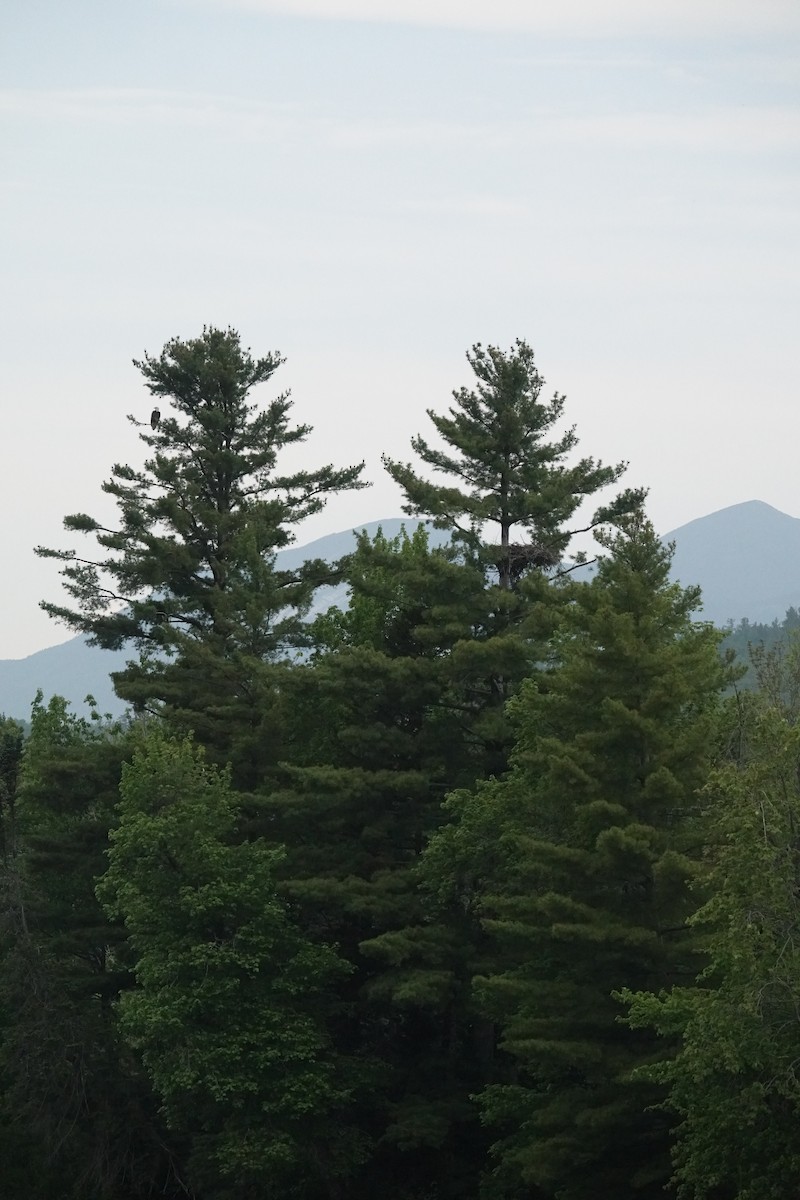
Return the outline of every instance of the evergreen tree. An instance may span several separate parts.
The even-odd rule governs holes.
[[[435,526],[450,531],[466,565],[476,570],[480,581],[463,635],[451,652],[453,690],[450,701],[459,705],[472,740],[484,751],[484,769],[476,777],[504,772],[510,741],[502,707],[520,681],[533,671],[552,628],[552,607],[557,598],[547,578],[568,572],[567,552],[575,534],[599,528],[640,506],[644,492],[626,489],[580,522],[577,516],[585,501],[618,481],[627,464],[608,466],[588,457],[569,463],[579,443],[573,427],[560,434],[555,431],[563,416],[565,397],[556,393],[549,401],[541,398],[545,382],[536,368],[533,351],[526,342],[518,340],[509,352],[476,344],[466,357],[477,379],[475,390],[463,387],[453,393],[455,403],[446,415],[428,414],[446,449],[439,449],[419,435],[411,443],[425,466],[450,478],[447,484],[432,483],[412,466],[384,457],[386,468],[405,493],[407,513],[432,517]]]
[[[618,478],[623,467],[606,468],[587,459],[571,468],[565,462],[577,443],[573,431],[550,443],[547,437],[562,414],[563,398],[540,404],[541,383],[529,348],[520,342],[510,355],[477,347],[470,360],[479,378],[478,394],[460,391],[450,418],[431,417],[454,451],[443,456],[416,438],[413,446],[430,465],[456,476],[457,487],[439,488],[420,479],[412,469],[385,459],[390,472],[406,491],[408,512],[431,515],[454,536],[454,545],[430,551],[419,534],[393,545],[362,542],[348,569],[352,600],[347,614],[331,614],[314,628],[328,643],[309,671],[294,681],[310,683],[309,701],[292,704],[308,732],[290,774],[291,787],[266,799],[271,828],[288,847],[286,888],[303,913],[310,933],[335,940],[355,969],[347,983],[342,1041],[381,1064],[380,1085],[373,1094],[377,1148],[364,1194],[457,1197],[475,1195],[479,1157],[485,1144],[469,1096],[481,1087],[491,1066],[491,1033],[469,1002],[469,978],[479,932],[457,903],[446,912],[430,913],[416,875],[424,846],[446,817],[441,802],[447,791],[505,771],[510,740],[503,702],[540,661],[562,593],[548,581],[571,538],[564,525],[585,498]],[[631,492],[596,513],[590,522],[608,519],[640,498]],[[499,524],[499,546],[482,542],[483,525]]]
[[[482,581],[475,570],[455,561],[449,549],[430,550],[424,527],[410,536],[362,538],[347,567],[352,596],[347,611],[331,610],[313,624],[318,649],[311,664],[292,678],[291,709],[298,727],[295,761],[286,767],[287,787],[264,795],[264,827],[288,847],[281,882],[310,936],[337,945],[353,969],[342,985],[336,1044],[372,1070],[363,1080],[365,1130],[374,1144],[371,1160],[350,1187],[351,1197],[467,1197],[464,1168],[474,1157],[454,1141],[454,1127],[469,1107],[462,1067],[452,1030],[450,986],[441,956],[453,957],[453,946],[443,944],[436,930],[421,948],[425,917],[415,873],[420,853],[441,818],[441,800],[449,786],[473,780],[475,768],[457,708],[441,702],[449,686],[448,649],[461,637]],[[417,957],[413,977],[404,961],[410,949]]]
[[[796,1193],[800,1169],[796,1132],[800,1111],[800,1037],[796,1012],[800,995],[800,836],[800,727],[797,722],[799,644],[796,639],[785,654],[773,660],[769,678],[774,690],[736,699],[730,738],[731,757],[713,772],[704,792],[709,824],[707,899],[691,921],[707,945],[708,961],[695,986],[622,993],[630,1005],[630,1025],[636,1029],[654,1030],[677,1046],[674,1056],[639,1073],[668,1088],[668,1107],[679,1119],[674,1157],[676,1192],[686,1200],[780,1200]]]
[[[585,499],[619,480],[626,466],[622,463],[610,467],[587,457],[568,466],[567,460],[579,443],[573,427],[548,441],[562,417],[566,398],[556,392],[550,400],[541,399],[545,381],[536,368],[533,349],[519,339],[509,352],[476,344],[466,356],[478,382],[474,390],[463,387],[453,392],[455,403],[446,416],[428,409],[428,415],[447,449],[436,448],[420,435],[412,439],[412,446],[425,465],[453,480],[449,485],[438,485],[424,478],[412,466],[384,457],[386,468],[407,495],[406,512],[433,517],[436,527],[452,530],[473,553],[482,550],[481,560],[496,569],[501,587],[509,590],[522,574],[535,567],[553,567],[561,563],[574,535],[607,523],[639,506],[643,493],[629,490],[596,510],[580,530],[569,526]],[[496,528],[497,541],[482,545],[486,525]]]
[[[704,780],[716,701],[723,677],[715,630],[690,620],[700,596],[669,582],[670,551],[661,546],[649,524],[634,517],[624,522],[590,586],[576,588],[553,649],[551,672],[527,684],[512,705],[518,739],[510,777],[455,794],[448,803],[455,820],[434,840],[426,857],[426,877],[443,902],[464,904],[479,916],[491,943],[481,946],[484,964],[473,983],[479,1006],[498,1025],[507,1079],[490,1084],[479,1099],[483,1117],[497,1137],[487,1195],[516,1197],[527,1193],[566,1200],[591,1196],[611,1200],[659,1195],[669,1175],[669,1122],[649,1107],[660,1095],[630,1081],[633,1067],[658,1053],[654,1039],[635,1035],[620,1024],[614,989],[658,981],[664,985],[693,973],[694,942],[685,925],[694,905],[688,886],[696,870],[695,792]]]
[[[139,436],[151,453],[141,470],[118,462],[102,489],[115,500],[120,517],[114,529],[83,513],[65,517],[65,529],[95,537],[99,554],[87,559],[73,550],[38,549],[38,554],[61,561],[64,586],[77,606],[43,603],[46,612],[108,649],[133,644],[141,660],[114,677],[119,695],[139,708],[161,701],[174,725],[195,730],[205,742],[219,742],[219,755],[230,758],[233,725],[239,743],[236,757],[243,772],[273,745],[272,761],[279,757],[280,723],[274,676],[266,676],[262,664],[285,657],[287,646],[302,636],[301,620],[319,583],[333,578],[328,565],[314,560],[291,572],[275,570],[275,553],[294,540],[294,526],[322,508],[329,494],[360,487],[361,466],[280,472],[281,452],[305,440],[310,427],[291,424],[289,393],[281,394],[260,411],[250,392],[270,379],[283,360],[275,353],[254,361],[235,331],[206,328],[198,339],[169,341],[160,355],[135,362],[153,396],[171,410]]]

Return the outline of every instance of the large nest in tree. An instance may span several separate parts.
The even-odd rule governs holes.
[[[514,543],[505,548],[499,545],[491,545],[486,548],[493,556],[492,561],[501,576],[507,570],[512,581],[517,581],[525,571],[532,568],[549,569],[557,565],[559,558],[551,549],[538,543],[523,544]]]

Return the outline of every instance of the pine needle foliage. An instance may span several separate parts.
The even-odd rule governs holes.
[[[796,638],[784,655],[774,657],[770,679],[776,690],[741,696],[735,703],[731,758],[715,769],[704,792],[710,829],[708,894],[691,921],[708,946],[708,963],[693,986],[623,992],[633,1029],[653,1031],[677,1044],[676,1054],[639,1073],[667,1088],[667,1108],[678,1120],[674,1157],[676,1193],[684,1200],[782,1200],[796,1191],[800,1168],[796,1132],[800,1109],[798,1006],[800,995],[800,735],[796,706],[785,703],[786,694],[797,693],[799,647]]]
[[[532,348],[519,338],[508,352],[493,346],[474,345],[466,358],[477,380],[474,389],[463,387],[453,392],[454,404],[446,414],[427,412],[443,446],[434,445],[421,435],[412,438],[412,447],[425,465],[452,481],[445,485],[429,481],[412,466],[384,456],[384,465],[406,494],[405,512],[431,517],[436,527],[452,530],[475,553],[482,554],[482,562],[496,566],[501,587],[510,588],[520,575],[535,568],[559,566],[575,533],[595,528],[639,507],[644,493],[631,489],[602,505],[578,527],[569,526],[585,499],[618,481],[627,464],[606,465],[589,457],[569,462],[579,442],[573,426],[559,433],[566,398],[556,392],[549,400],[541,397],[546,382],[537,369]]]
[[[564,613],[551,673],[527,684],[511,704],[518,738],[509,778],[453,795],[449,803],[455,821],[435,838],[426,857],[426,876],[439,895],[470,905],[495,947],[484,946],[484,967],[473,982],[480,1009],[497,1024],[509,1080],[488,1085],[479,1099],[484,1120],[496,1131],[495,1169],[486,1180],[487,1196],[517,1196],[527,1187],[562,1200],[585,1197],[588,1178],[598,1200],[659,1196],[669,1176],[669,1120],[649,1108],[659,1095],[631,1082],[633,1068],[658,1053],[654,1039],[635,1036],[619,1023],[620,1008],[611,993],[635,980],[668,982],[694,974],[694,938],[686,923],[695,905],[688,884],[696,873],[700,839],[695,817],[697,789],[705,778],[718,692],[724,680],[715,631],[690,619],[699,594],[669,582],[670,553],[642,518],[630,518],[608,542],[609,553],[589,586],[577,589]]]
[[[318,585],[337,577],[328,565],[315,560],[289,572],[275,569],[275,553],[293,541],[296,525],[322,508],[329,494],[363,487],[361,465],[340,469],[330,466],[284,473],[280,468],[281,453],[307,439],[309,426],[291,424],[289,393],[283,393],[260,408],[250,393],[271,379],[283,360],[275,353],[254,360],[235,331],[206,327],[199,338],[169,341],[159,356],[134,361],[152,395],[170,406],[154,429],[129,416],[149,454],[141,469],[117,462],[102,490],[114,500],[120,517],[114,529],[83,513],[65,517],[65,529],[95,538],[97,555],[39,547],[37,553],[62,563],[62,580],[76,607],[43,601],[44,611],[105,648],[133,645],[141,661],[115,677],[118,694],[141,708],[157,699],[171,706],[175,720],[186,709],[185,726],[237,719],[262,701],[257,665],[286,655],[286,647],[302,636],[302,618]]]

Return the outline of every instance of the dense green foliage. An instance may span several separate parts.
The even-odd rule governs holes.
[[[299,933],[274,889],[274,869],[279,853],[260,841],[240,841],[236,836],[237,813],[228,778],[208,765],[190,743],[175,743],[151,734],[123,770],[117,826],[112,830],[108,868],[97,890],[110,916],[124,919],[137,987],[123,993],[119,1007],[120,1033],[139,1053],[170,1124],[190,1141],[189,1175],[217,1195],[260,1196],[268,1189],[283,1195],[314,1195],[320,1184],[345,1172],[350,1160],[358,1157],[358,1136],[337,1117],[350,1099],[329,1046],[326,997],[333,978],[347,970],[330,946],[311,943]]]
[[[115,682],[132,711],[123,723],[76,719],[61,700],[34,704],[30,730],[0,719],[0,1161],[7,1200],[241,1200],[654,1200],[675,1179],[691,1200],[775,1200],[797,1192],[796,899],[799,676],[792,649],[754,654],[756,695],[721,699],[729,679],[714,630],[693,620],[698,594],[669,583],[670,557],[644,516],[641,490],[609,495],[624,469],[577,456],[576,431],[562,426],[564,396],[546,400],[530,346],[472,348],[473,386],[457,389],[447,415],[430,414],[437,441],[414,438],[418,466],[385,460],[411,514],[429,517],[450,539],[433,547],[425,531],[360,540],[348,559],[280,571],[274,555],[294,539],[296,525],[338,490],[360,487],[360,467],[281,472],[280,456],[311,433],[290,423],[287,395],[259,407],[251,393],[281,365],[278,354],[254,360],[234,332],[209,329],[136,364],[164,413],[139,433],[148,454],[141,469],[116,464],[104,489],[118,505],[117,529],[78,513],[65,528],[95,538],[97,553],[54,550],[73,606],[46,604],[48,612],[105,646],[130,645],[135,656]],[[590,583],[574,580],[573,534],[594,530],[602,560]],[[308,620],[317,587],[345,577],[349,605]]]
[[[690,1200],[777,1200],[796,1192],[800,1165],[795,1132],[800,1111],[798,1000],[800,996],[800,838],[800,730],[796,700],[800,678],[800,645],[795,639],[787,654],[772,657],[768,678],[783,685],[775,691],[795,696],[792,705],[766,690],[743,698],[730,722],[731,756],[710,774],[704,791],[709,827],[710,876],[706,882],[707,898],[691,919],[694,928],[706,931],[708,962],[694,986],[662,991],[624,991],[633,1028],[652,1027],[664,1036],[682,1039],[678,1055],[643,1072],[669,1087],[669,1106],[680,1118],[674,1155],[679,1195]]]
[[[526,685],[511,706],[518,740],[508,776],[453,795],[448,803],[457,819],[429,846],[431,878],[462,896],[466,888],[493,944],[484,950],[485,966],[475,985],[481,1008],[498,1024],[501,1048],[514,1059],[513,1082],[492,1083],[479,1098],[485,1121],[500,1132],[491,1195],[516,1195],[521,1184],[570,1200],[582,1196],[590,1176],[598,1196],[658,1195],[668,1175],[668,1138],[663,1119],[649,1110],[658,1097],[630,1085],[632,1067],[653,1055],[653,1047],[620,1027],[613,989],[633,981],[671,981],[691,971],[693,944],[685,925],[692,908],[687,886],[695,871],[694,793],[702,781],[722,673],[714,630],[690,621],[699,596],[668,582],[670,556],[646,521],[626,519],[590,586],[574,591],[553,643],[551,671]]]
[[[562,417],[566,397],[556,393],[549,401],[540,399],[545,382],[536,367],[532,347],[519,339],[509,354],[493,346],[475,345],[467,357],[477,381],[473,389],[463,387],[452,394],[455,402],[446,416],[427,411],[436,431],[449,449],[441,450],[419,435],[411,443],[423,463],[450,478],[450,484],[433,484],[410,465],[384,458],[385,466],[407,495],[406,512],[432,516],[437,527],[451,529],[482,561],[495,566],[502,586],[507,588],[530,565],[560,565],[576,530],[568,526],[586,498],[619,480],[626,464],[607,466],[587,457],[567,466],[566,459],[579,443],[573,428],[556,435],[555,440],[546,440]],[[606,523],[638,506],[643,493],[630,491],[600,506],[583,526],[583,531]],[[485,524],[497,527],[498,542],[485,543]],[[514,535],[527,535],[527,544],[513,543]]]
[[[723,652],[732,652],[745,671],[739,686],[752,689],[760,685],[760,662],[778,648],[787,649],[793,637],[800,629],[800,612],[792,607],[787,610],[783,621],[774,620],[768,624],[743,619],[735,625],[731,623],[725,630],[725,636],[722,645]]]
[[[133,748],[130,731],[73,717],[56,698],[46,708],[37,700],[17,776],[12,826],[4,813],[9,851],[3,875],[2,973],[0,979],[2,1109],[0,1124],[22,1132],[25,1157],[19,1169],[29,1195],[80,1200],[85,1197],[148,1196],[159,1187],[168,1196],[181,1193],[180,1172],[163,1139],[161,1123],[142,1069],[120,1042],[114,1003],[129,981],[125,958],[124,931],[106,918],[94,894],[95,878],[102,874],[123,763]],[[20,1153],[16,1137],[10,1142],[9,1159],[13,1164]]]
[[[139,434],[150,454],[141,470],[118,462],[102,490],[114,498],[119,513],[118,528],[107,528],[86,514],[73,514],[63,520],[66,530],[95,537],[98,555],[88,560],[73,550],[38,549],[38,554],[61,561],[64,585],[77,607],[43,603],[46,612],[105,647],[135,646],[140,659],[114,678],[118,694],[139,710],[168,708],[171,722],[216,747],[222,761],[234,760],[251,780],[262,763],[277,761],[281,725],[278,695],[282,673],[276,662],[302,634],[302,616],[320,582],[336,578],[328,564],[313,560],[292,573],[275,570],[275,552],[294,540],[293,527],[322,508],[329,493],[367,486],[359,481],[361,466],[337,470],[330,466],[282,474],[278,466],[283,451],[306,440],[310,427],[291,424],[289,393],[281,394],[260,411],[249,393],[270,379],[283,360],[276,353],[254,361],[235,332],[206,328],[199,339],[169,342],[160,355],[135,362],[157,402],[169,401],[171,408],[154,430]]]

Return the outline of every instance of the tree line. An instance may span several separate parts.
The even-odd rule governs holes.
[[[0,1161],[8,1200],[177,1200],[652,1200],[671,1187],[690,1200],[783,1200],[797,1190],[799,943],[796,949],[800,803],[797,653],[765,651],[756,661],[759,689],[742,693],[718,631],[695,619],[700,592],[670,582],[670,556],[646,516],[644,491],[618,487],[625,467],[580,456],[558,392],[548,398],[529,345],[474,347],[467,357],[474,378],[412,443],[414,462],[383,459],[412,517],[428,517],[450,540],[431,547],[424,526],[394,538],[362,536],[346,559],[280,569],[275,555],[332,494],[363,487],[363,465],[284,470],[284,450],[309,439],[285,392],[263,404],[252,394],[280,368],[279,354],[254,359],[234,331],[209,328],[136,363],[162,414],[155,427],[130,417],[148,453],[140,470],[118,462],[102,487],[117,503],[114,528],[80,513],[63,522],[90,550],[38,548],[59,563],[68,601],[44,609],[101,646],[132,650],[114,686],[130,708],[125,721],[78,718],[61,699],[34,702],[29,732],[0,720]],[[601,554],[591,580],[574,578],[573,538],[593,531]],[[349,605],[309,617],[318,587],[345,579]]]

